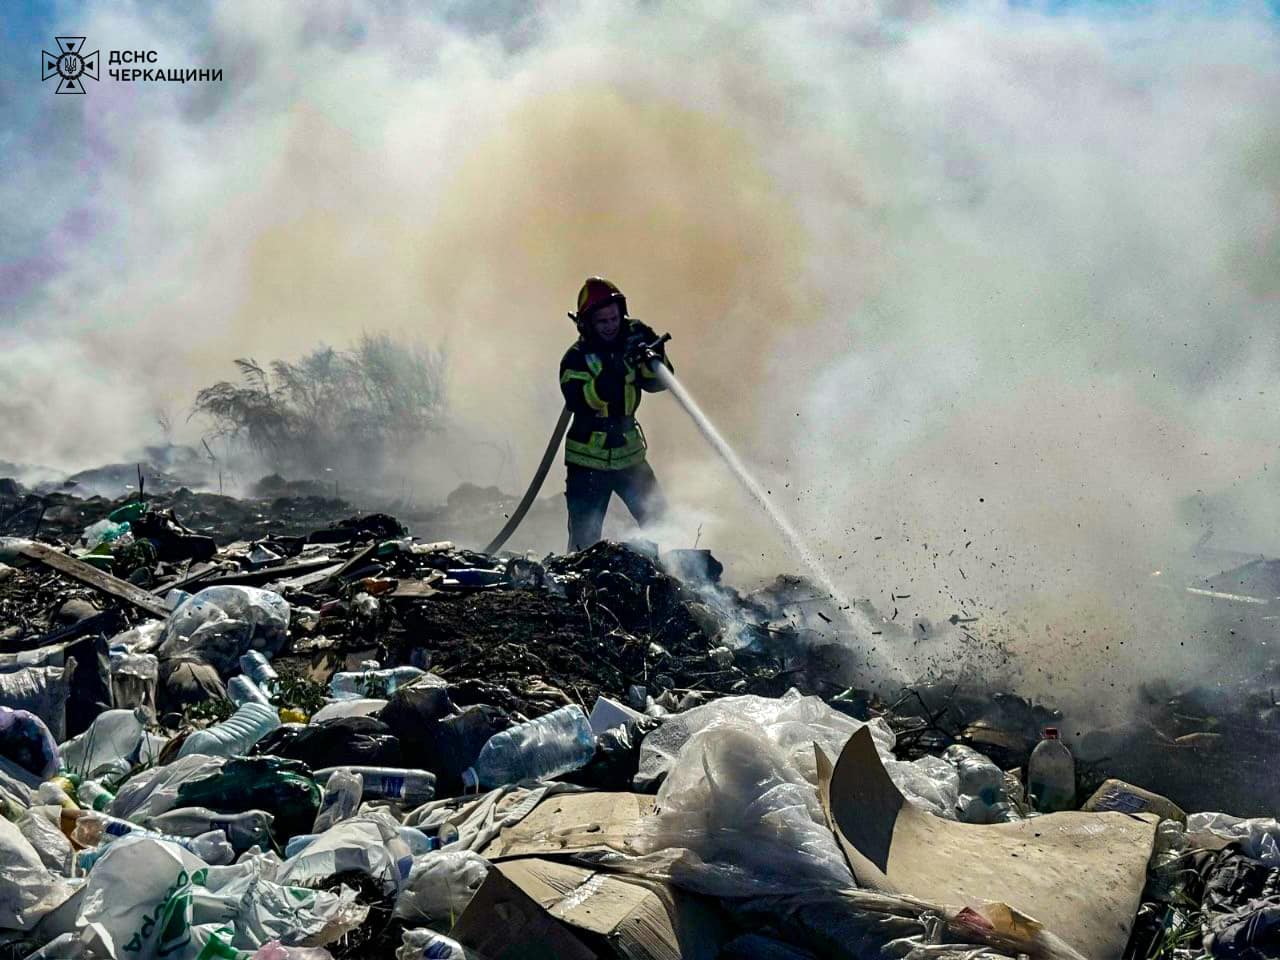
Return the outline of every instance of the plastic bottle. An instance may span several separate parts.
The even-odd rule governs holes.
[[[961,821],[969,823],[990,823],[1003,822],[1008,817],[1008,805],[1004,802],[1003,791],[1004,774],[989,758],[964,744],[954,744],[944,752],[943,759],[955,766],[958,774],[958,797],[957,811]]]
[[[1074,760],[1067,746],[1059,738],[1058,728],[1049,727],[1044,730],[1044,737],[1033,750],[1028,765],[1028,790],[1035,798],[1035,808],[1044,813],[1073,809],[1075,805],[1075,773]]]
[[[245,675],[237,675],[229,681],[227,687],[228,697],[239,706],[252,702],[271,706],[269,697],[258,684]]]
[[[193,838],[171,836],[140,829],[128,835],[144,837],[175,843],[185,848],[209,865],[227,865],[235,860],[235,852],[221,831],[212,831]],[[114,834],[108,834],[103,837],[103,842],[94,849],[81,851],[76,861],[82,870],[88,870],[106,852],[111,842],[119,838]]]
[[[317,833],[322,833],[337,823],[349,818],[355,813],[361,801],[363,790],[363,776],[358,772],[340,768],[329,776],[319,810],[316,816],[313,829]]]
[[[107,518],[111,522],[119,524],[127,523],[140,519],[147,511],[147,505],[143,500],[137,499],[128,502],[110,513]]]
[[[256,845],[265,848],[270,846],[274,817],[270,813],[260,810],[250,810],[237,814],[218,813],[205,807],[189,807],[176,809],[150,818],[145,822],[148,829],[178,836],[193,837],[217,830],[222,831],[234,849],[239,852]]]
[[[262,653],[256,650],[252,650],[239,657],[240,670],[255,683],[269,694],[274,693],[277,688],[279,677],[272,665]]]
[[[85,811],[77,818],[70,836],[73,841],[82,846],[95,846],[101,843],[105,837],[118,837],[136,833],[146,833],[146,829],[134,823],[96,811]]]
[[[330,695],[336,699],[355,699],[367,697],[370,682],[380,689],[384,684],[387,693],[393,692],[398,686],[402,686],[424,675],[424,671],[412,666],[399,666],[399,667],[335,673],[330,682]]]
[[[339,772],[357,774],[363,779],[362,800],[391,800],[407,806],[424,803],[434,798],[436,781],[435,775],[427,770],[364,766],[343,766],[315,771],[315,778],[322,780]]]
[[[568,705],[536,719],[495,734],[483,747],[473,765],[461,773],[465,788],[494,787],[526,780],[544,780],[581,768],[591,760],[595,751],[595,738],[585,714],[578,705]]]
[[[101,811],[114,800],[114,795],[96,780],[86,780],[79,785],[76,796],[83,808],[97,811]]]
[[[40,804],[49,805],[56,804],[67,810],[75,810],[79,809],[75,801],[71,797],[63,784],[52,780],[41,783],[36,792],[36,797]]]
[[[228,720],[190,734],[179,751],[179,757],[195,754],[230,757],[246,755],[253,746],[268,733],[281,725],[275,708],[255,702],[248,702],[241,705]]]
[[[395,952],[396,960],[472,960],[474,955],[470,953],[458,942],[428,928],[404,929],[401,946]]]

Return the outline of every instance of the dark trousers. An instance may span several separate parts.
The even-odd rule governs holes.
[[[634,466],[619,470],[599,470],[572,464],[567,465],[566,495],[568,510],[569,553],[584,549],[600,541],[604,520],[611,496],[615,493],[621,498],[638,524],[642,526],[659,519],[665,511],[665,500],[653,471],[645,461]]]

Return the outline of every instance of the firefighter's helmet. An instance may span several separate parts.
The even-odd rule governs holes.
[[[614,302],[618,304],[623,316],[627,315],[626,298],[616,285],[601,277],[595,276],[587,279],[582,285],[577,300],[577,311],[569,316],[581,327],[585,320],[598,308]]]

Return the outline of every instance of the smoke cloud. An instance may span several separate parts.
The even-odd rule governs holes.
[[[1222,547],[1275,551],[1278,512],[1269,469],[1280,425],[1275,389],[1280,272],[1280,29],[1264,6],[1114,9],[883,1],[807,8],[769,3],[449,5],[425,16],[406,5],[332,1],[301,6],[228,2],[175,10],[100,2],[64,9],[53,25],[102,49],[157,49],[162,63],[222,67],[221,85],[95,84],[86,97],[48,97],[11,118],[2,221],[0,290],[0,458],[72,468],[119,456],[157,437],[158,410],[181,426],[195,389],[231,375],[233,357],[297,357],[321,341],[343,347],[367,330],[387,330],[449,349],[453,424],[447,445],[407,459],[397,481],[437,495],[461,479],[494,482],[485,444],[510,444],[519,480],[531,473],[560,405],[554,369],[574,330],[564,317],[584,276],[600,272],[623,286],[633,314],[672,334],[676,370],[851,595],[927,619],[970,613],[1037,665],[1047,691],[1106,671],[1122,687],[1159,656],[1172,672],[1204,665],[1204,626],[1150,580],[1204,534],[1204,515],[1187,512],[1193,496],[1241,534]],[[796,564],[668,397],[648,397],[641,410],[656,467],[679,511],[664,536],[717,549],[739,576],[767,575]]]

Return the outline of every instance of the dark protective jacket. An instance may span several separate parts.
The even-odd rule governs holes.
[[[634,416],[643,392],[656,392],[665,389],[647,365],[630,363],[627,359],[628,348],[638,342],[651,343],[658,337],[649,326],[627,317],[615,343],[607,345],[592,339],[580,338],[565,354],[560,365],[560,385],[566,403],[573,415],[566,442],[565,463],[603,470],[623,469],[644,461],[647,445],[642,431]],[[663,349],[659,347],[664,365],[674,370]]]

